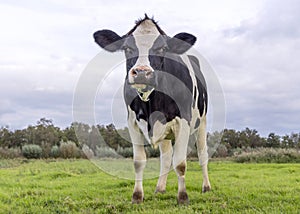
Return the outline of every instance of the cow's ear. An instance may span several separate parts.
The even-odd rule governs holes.
[[[108,51],[113,52],[120,50],[121,47],[123,42],[122,37],[121,37],[117,34],[114,32],[110,30],[102,30],[95,32],[93,35],[94,38],[96,43],[101,47]]]
[[[178,54],[182,54],[188,50],[196,41],[196,37],[190,34],[186,33],[178,33],[180,34],[176,34],[173,38],[169,38],[167,42],[169,48],[169,52],[175,53]]]

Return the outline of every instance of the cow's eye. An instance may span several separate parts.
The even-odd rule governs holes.
[[[123,50],[127,53],[132,53],[133,51],[133,49],[127,46],[122,48],[124,49]]]
[[[158,48],[156,51],[158,54],[162,54],[166,52],[167,48],[168,47],[163,46],[165,47]]]

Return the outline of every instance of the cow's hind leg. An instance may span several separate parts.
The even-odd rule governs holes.
[[[201,121],[198,132],[197,146],[197,150],[199,159],[199,162],[202,168],[203,177],[202,192],[206,192],[211,190],[211,186],[209,181],[207,165],[208,165],[208,155],[207,146],[206,123],[206,116],[204,116]]]
[[[166,185],[168,174],[170,170],[172,161],[172,154],[173,152],[171,140],[164,140],[159,144],[160,152],[160,174],[156,188],[156,193],[164,193],[166,190]]]
[[[186,120],[182,119],[179,123],[176,131],[175,140],[173,159],[173,166],[178,178],[178,193],[177,198],[178,204],[188,204],[189,202],[188,196],[186,191],[185,180],[186,166],[187,168],[186,159],[187,151],[189,135],[190,134],[189,129],[188,122],[187,124]]]

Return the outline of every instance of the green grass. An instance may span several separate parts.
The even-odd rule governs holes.
[[[148,179],[144,181],[145,201],[140,205],[132,205],[130,201],[134,183],[132,180],[119,179],[103,172],[88,160],[74,160],[46,161],[40,160],[28,162],[0,160],[0,213],[180,213],[300,213],[300,164],[242,164],[227,162],[209,162],[210,178],[213,190],[209,193],[201,194],[201,187],[202,180],[200,168],[197,162],[188,162],[188,170],[186,178],[187,186],[190,202],[189,206],[178,206],[176,202],[177,186],[177,179],[174,173],[170,173],[166,194],[154,194],[157,179]]]

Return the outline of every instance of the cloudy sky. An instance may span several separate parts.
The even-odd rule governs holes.
[[[42,117],[51,118],[57,126],[66,127],[73,121],[72,112],[72,102],[75,89],[82,73],[91,60],[101,51],[93,41],[92,34],[98,29],[109,28],[122,35],[132,28],[136,19],[143,16],[145,12],[159,21],[161,28],[171,36],[184,31],[196,35],[198,39],[195,47],[210,63],[218,77],[223,89],[226,101],[226,127],[239,130],[249,127],[257,130],[263,135],[273,132],[280,134],[300,131],[300,29],[299,25],[300,15],[300,2],[296,0],[240,0],[184,1],[174,0],[134,1],[80,0],[76,1],[58,0],[30,1],[4,0],[0,4],[0,24],[1,28],[0,39],[0,126],[8,125],[12,129],[19,129],[35,123]],[[109,102],[110,94],[102,90],[104,100],[96,99],[98,122],[104,124],[112,122],[109,116],[113,110]],[[115,79],[115,85],[122,82],[125,71]]]

